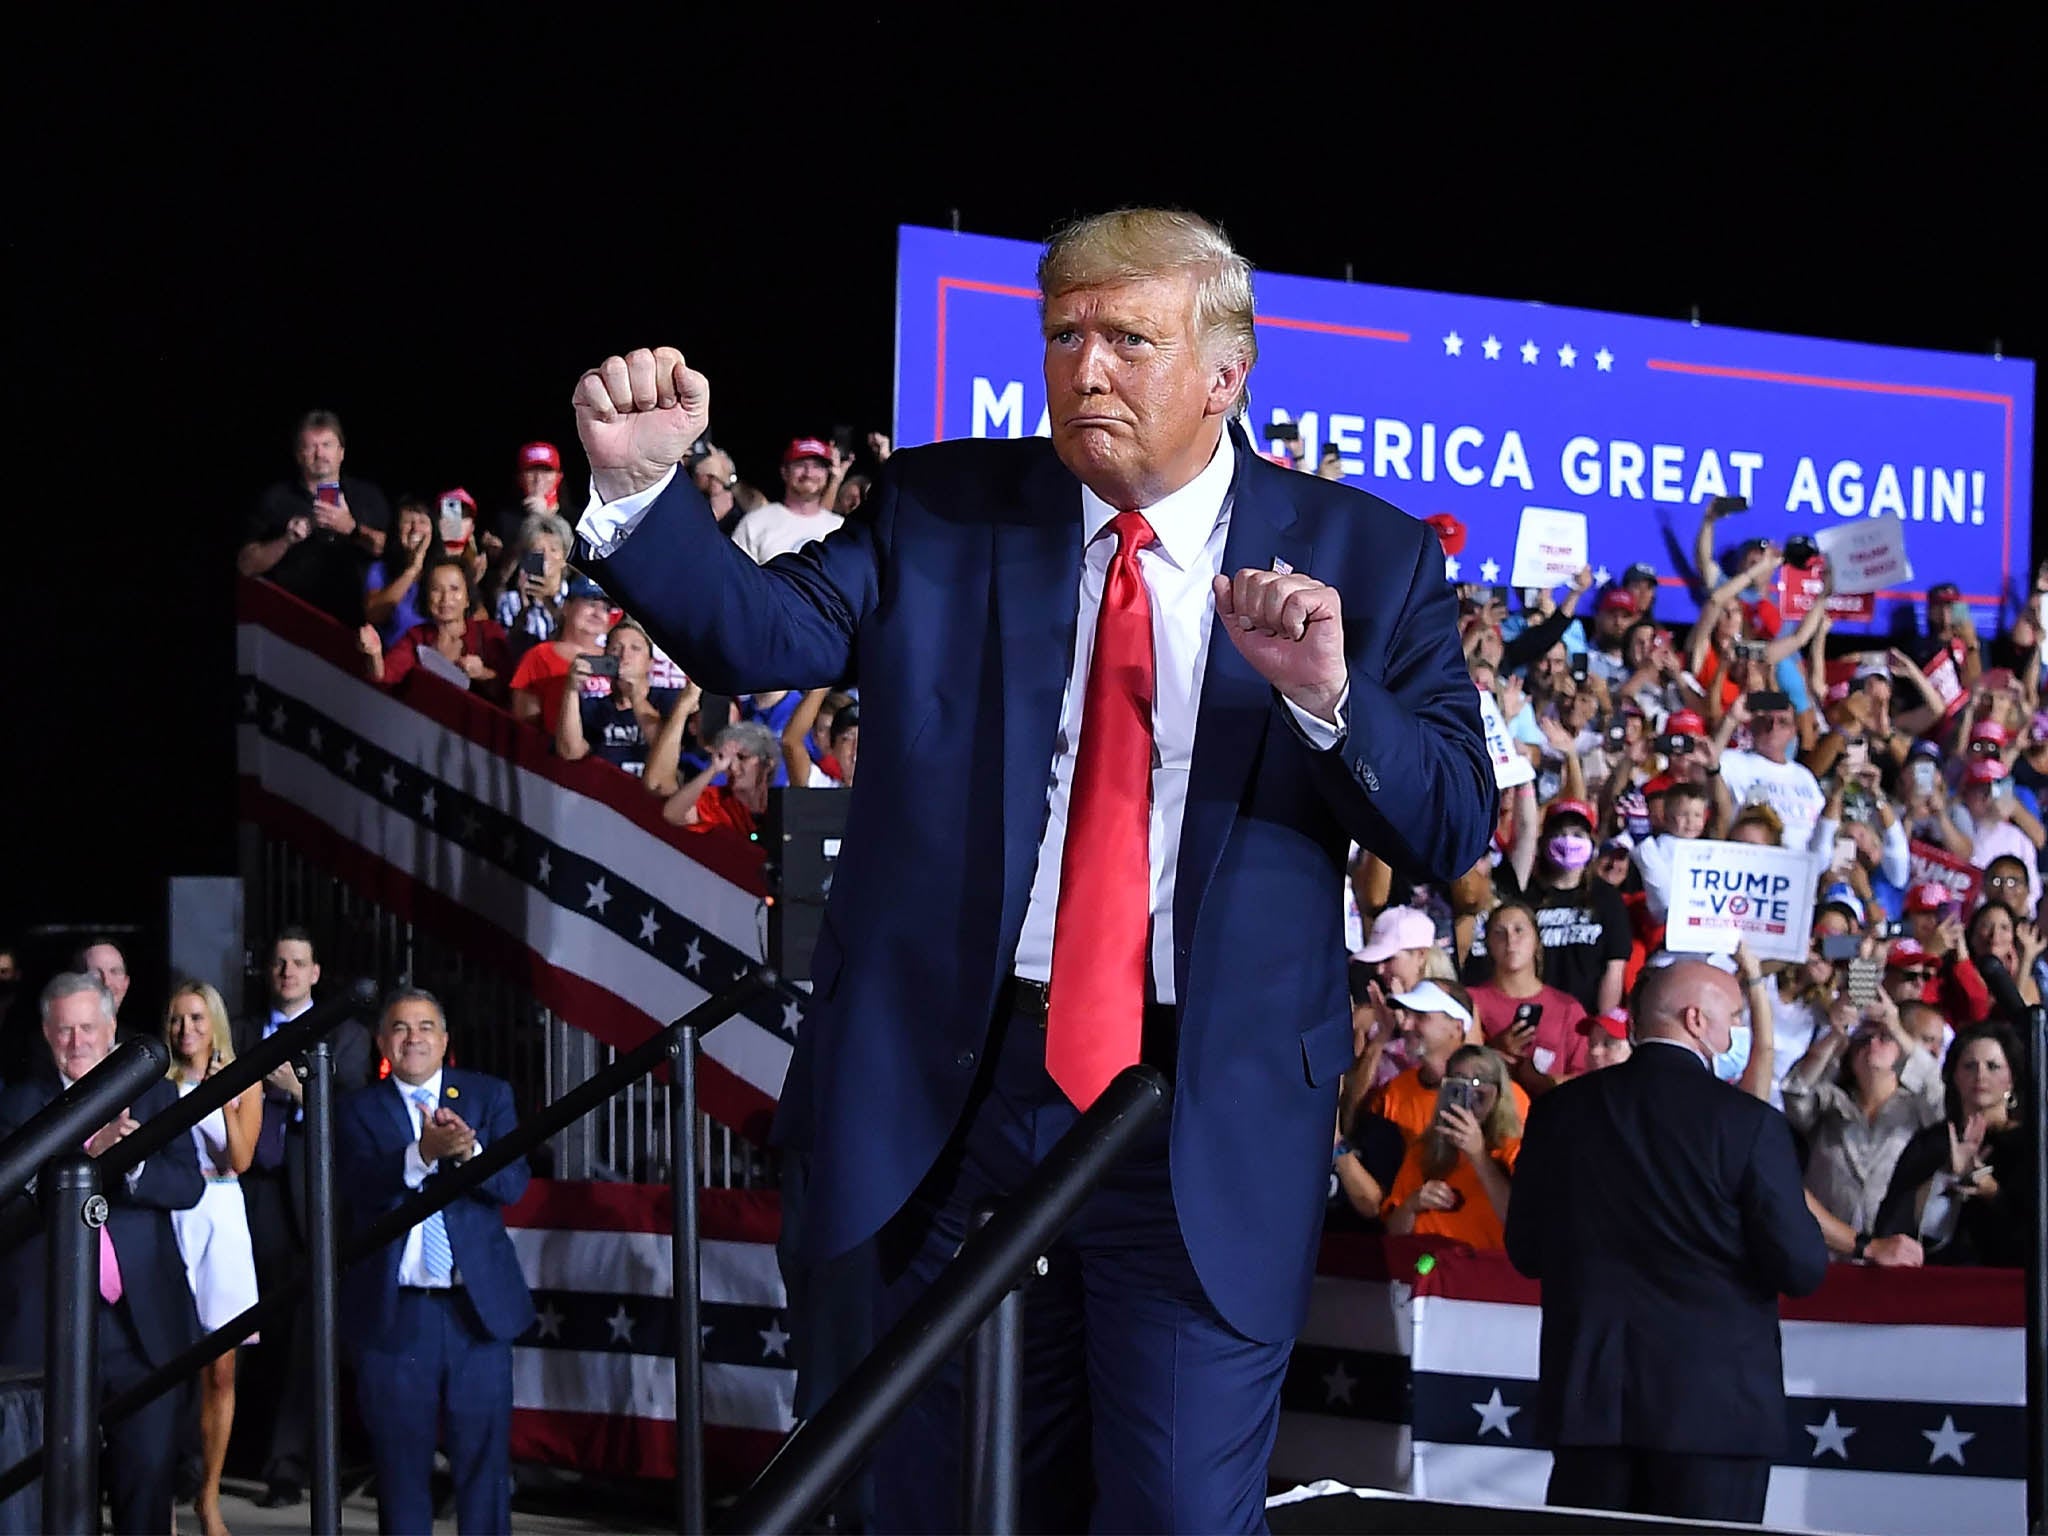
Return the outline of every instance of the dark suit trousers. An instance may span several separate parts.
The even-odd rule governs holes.
[[[1166,1127],[1162,1126],[1098,1188],[1049,1255],[1050,1273],[1027,1286],[1025,1301],[1023,1531],[1251,1531],[1264,1529],[1265,1468],[1277,1431],[1280,1388],[1291,1345],[1257,1343],[1233,1331],[1207,1301],[1182,1242],[1169,1184]],[[1044,1030],[1029,1019],[1004,1018],[991,1031],[988,1057],[952,1146],[878,1241],[877,1334],[887,1329],[952,1258],[980,1201],[1013,1193],[1079,1116],[1044,1071]],[[889,1431],[872,1462],[878,1529],[895,1532],[960,1530],[961,1374],[955,1358]]]
[[[1764,1516],[1771,1463],[1767,1458],[1652,1451],[1625,1447],[1565,1447],[1555,1450],[1547,1494],[1548,1505],[1734,1523],[1760,1524]]]
[[[101,1471],[117,1536],[160,1536],[172,1525],[178,1394],[160,1395],[128,1418],[106,1425]],[[104,1398],[112,1397],[147,1377],[151,1368],[125,1302],[111,1306],[99,1305],[100,1379]]]
[[[456,1488],[457,1526],[461,1536],[483,1536],[510,1531],[509,1433],[512,1404],[511,1345],[487,1336],[461,1290],[399,1289],[397,1320],[389,1338],[356,1347],[357,1400],[373,1446],[380,1531],[390,1536],[430,1531],[433,1525],[432,1470],[436,1443],[445,1443]]]
[[[310,1472],[311,1337],[310,1312],[302,1299],[262,1328],[260,1341],[251,1352],[251,1375],[241,1388],[242,1409],[237,1419],[270,1426],[260,1475],[266,1480],[307,1484]],[[266,1297],[304,1273],[307,1254],[293,1213],[288,1169],[260,1170],[252,1167],[241,1179],[248,1217],[260,1290]]]

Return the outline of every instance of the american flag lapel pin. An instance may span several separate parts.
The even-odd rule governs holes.
[[[1293,574],[1294,568],[1286,561],[1276,556],[1272,562],[1272,569],[1273,573],[1284,575]]]

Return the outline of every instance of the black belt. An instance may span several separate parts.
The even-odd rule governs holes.
[[[1014,1016],[1028,1020],[1043,1028],[1046,1022],[1050,990],[1049,983],[1013,975],[1006,979],[1003,996],[999,997],[999,1006]],[[1166,1031],[1168,1039],[1177,1021],[1177,1008],[1171,1004],[1149,1002],[1145,1005],[1144,1024],[1148,1035],[1155,1031]]]

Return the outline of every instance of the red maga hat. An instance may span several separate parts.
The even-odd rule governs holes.
[[[1602,1013],[1584,1015],[1579,1022],[1576,1029],[1583,1035],[1589,1035],[1597,1030],[1606,1033],[1616,1040],[1628,1040],[1631,1022],[1629,1012],[1624,1008],[1618,1007]]]
[[[1930,881],[1913,886],[1906,899],[1905,908],[1908,914],[1941,912],[1952,906],[1960,904],[1960,897],[1946,885]]]
[[[521,446],[518,455],[518,466],[522,469],[533,467],[545,467],[559,470],[561,466],[560,453],[553,444],[543,441],[534,441]]]
[[[1467,534],[1466,526],[1452,514],[1440,511],[1427,517],[1422,520],[1437,532],[1444,556],[1455,556],[1460,554],[1465,546]]]

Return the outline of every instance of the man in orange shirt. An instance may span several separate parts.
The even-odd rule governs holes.
[[[1410,1057],[1417,1063],[1373,1091],[1367,1098],[1368,1107],[1400,1128],[1405,1143],[1412,1149],[1436,1121],[1438,1091],[1451,1056],[1466,1044],[1475,1019],[1463,988],[1454,983],[1425,980],[1415,988],[1391,999]],[[1519,1086],[1509,1083],[1518,1119],[1527,1114],[1528,1096]]]

